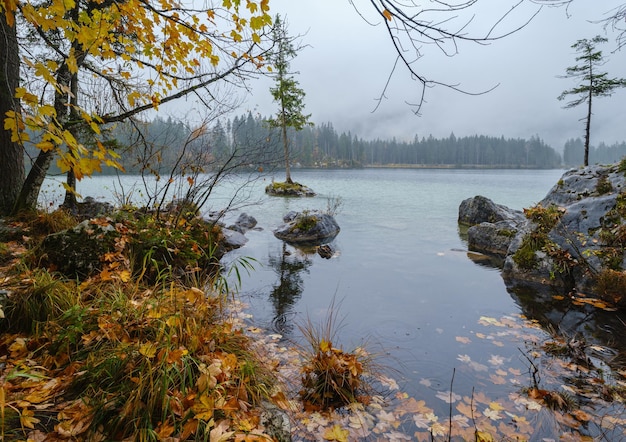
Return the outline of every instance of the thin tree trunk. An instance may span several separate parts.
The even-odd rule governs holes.
[[[282,134],[284,150],[285,160],[286,174],[286,178],[285,182],[289,184],[293,184],[290,172],[289,147],[287,136],[287,128],[284,114],[285,110],[283,106],[282,119]]]
[[[33,210],[37,207],[37,203],[40,190],[55,153],[53,149],[48,151],[40,151],[26,178],[20,192],[13,211],[16,212],[27,210]]]
[[[0,17],[0,122],[4,121],[6,112],[13,111],[18,115],[21,109],[19,101],[15,97],[15,91],[19,84],[19,50],[15,26],[9,26],[6,20],[6,16],[3,12]],[[11,131],[3,130],[3,124],[0,128],[0,215],[7,215],[13,211],[25,178],[24,159],[24,153],[22,145],[11,140]]]
[[[584,165],[585,167],[589,165],[589,159],[590,137],[590,125],[592,114],[592,88],[590,87],[589,91],[588,104],[588,108],[585,129],[585,135],[584,158]]]
[[[36,210],[40,190],[47,173],[50,165],[56,153],[54,149],[46,151],[40,151],[35,162],[30,170],[22,188],[15,207],[15,211],[32,210]],[[65,121],[68,110],[68,98],[67,94],[56,93],[54,106],[57,116],[61,121]],[[71,77],[68,67],[65,63],[57,72],[57,82],[59,86],[69,86]]]

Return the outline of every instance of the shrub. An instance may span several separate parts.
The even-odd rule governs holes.
[[[298,230],[305,232],[311,230],[319,221],[316,215],[312,214],[307,210],[304,210],[296,219],[296,221],[291,230],[294,231]]]
[[[365,374],[371,374],[374,366],[372,356],[361,347],[349,352],[333,346],[336,330],[334,304],[332,304],[326,322],[321,327],[317,327],[308,320],[306,325],[298,325],[306,341],[307,347],[302,349],[304,363],[302,369],[302,388],[300,395],[306,409],[325,410],[342,407],[364,400],[372,388],[365,378]]]
[[[610,301],[614,304],[622,307],[626,306],[624,298],[626,295],[626,272],[621,270],[605,269],[599,273],[595,289],[598,295],[603,299]]]
[[[524,238],[521,246],[518,249],[513,255],[512,259],[520,268],[528,270],[534,269],[537,265],[537,259],[535,253],[538,250],[532,246],[532,243],[528,236]]]
[[[606,175],[601,175],[598,179],[596,186],[596,191],[599,195],[603,195],[608,193],[612,191],[613,187],[611,183]]]

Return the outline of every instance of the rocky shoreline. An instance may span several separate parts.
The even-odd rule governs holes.
[[[626,222],[626,164],[622,163],[608,166],[596,165],[567,171],[540,202],[533,207],[519,211],[497,204],[481,195],[463,201],[459,208],[459,224],[468,226],[468,249],[502,259],[502,276],[508,286],[538,285],[563,292],[575,292],[597,297],[621,309],[626,308]]]

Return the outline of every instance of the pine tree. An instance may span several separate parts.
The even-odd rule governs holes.
[[[294,73],[290,71],[290,61],[297,55],[298,49],[294,45],[294,38],[289,37],[287,30],[287,25],[277,14],[273,31],[275,50],[269,59],[275,69],[275,87],[269,89],[274,100],[278,103],[279,109],[275,117],[268,120],[271,127],[277,127],[281,129],[285,160],[286,176],[285,183],[293,184],[290,172],[289,149],[289,142],[286,128],[290,127],[298,131],[309,125],[313,124],[309,121],[310,115],[303,114],[305,92],[299,87],[299,83],[294,78]]]
[[[594,97],[610,96],[614,91],[617,88],[626,86],[626,79],[619,78],[608,78],[607,72],[597,72],[597,68],[603,65],[606,61],[600,50],[596,50],[596,45],[607,42],[606,38],[597,36],[590,40],[586,39],[578,40],[572,47],[580,54],[575,60],[581,64],[566,68],[566,75],[561,78],[574,78],[580,80],[580,84],[573,88],[562,92],[558,99],[562,100],[571,95],[579,96],[565,105],[565,108],[571,108],[586,103],[587,105],[587,114],[585,120],[584,166],[588,166],[589,162],[590,129],[591,125],[592,107],[592,101]]]

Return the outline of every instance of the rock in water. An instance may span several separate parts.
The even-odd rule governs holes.
[[[340,228],[333,216],[319,211],[305,211],[301,212],[290,212],[282,218],[284,223],[274,230],[274,235],[278,238],[287,242],[295,244],[322,244],[326,242],[330,242],[339,232]]]
[[[525,216],[520,217],[518,212],[492,202],[480,196],[463,201],[459,209],[459,223],[475,225],[468,229],[468,246],[470,250],[504,257],[503,276],[508,285],[533,285],[538,283],[550,287],[559,287],[567,291],[574,289],[582,293],[590,293],[622,308],[626,308],[626,290],[620,289],[626,286],[626,178],[624,164],[607,166],[593,166],[567,171],[541,202],[534,207],[525,209]]]

